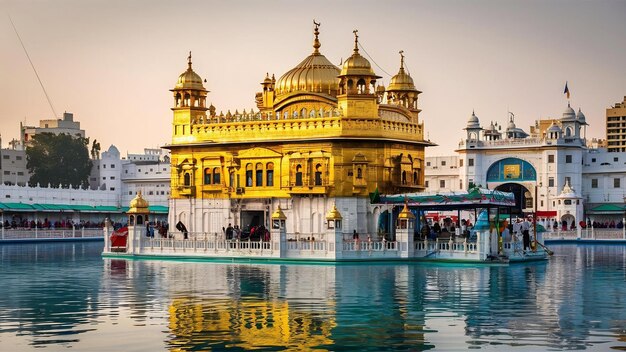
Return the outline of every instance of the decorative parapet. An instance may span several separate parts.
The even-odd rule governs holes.
[[[423,124],[376,118],[345,118],[338,116],[329,117],[276,119],[266,120],[251,119],[244,121],[230,121],[224,122],[212,121],[208,123],[201,123],[192,125],[191,132],[191,140],[198,142],[208,141],[221,143],[228,142],[243,142],[285,140],[307,138],[352,137],[385,138],[413,141],[423,141]],[[173,143],[178,144],[184,144],[190,142],[190,136],[174,137]]]

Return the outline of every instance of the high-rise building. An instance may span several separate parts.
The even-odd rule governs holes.
[[[626,152],[626,95],[621,103],[617,103],[611,108],[606,109],[606,135],[609,152]]]

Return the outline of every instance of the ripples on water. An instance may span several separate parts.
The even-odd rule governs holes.
[[[264,350],[465,350],[475,348],[495,350],[626,350],[626,246],[553,246],[556,254],[549,262],[501,267],[420,264],[372,265],[275,265],[158,261],[132,261],[101,259],[101,243],[0,245],[0,350],[149,351],[165,350],[186,351],[259,349]]]

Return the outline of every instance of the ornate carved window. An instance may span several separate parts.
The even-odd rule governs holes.
[[[270,187],[274,185],[273,179],[274,175],[274,164],[270,162],[271,163],[267,163],[266,168],[266,184],[269,188]]]
[[[213,167],[213,184],[220,184],[221,182],[221,174],[220,169],[219,167],[215,167],[214,169]]]
[[[303,184],[303,176],[302,169],[303,171],[302,165],[298,164],[296,167],[295,181],[295,185],[298,186],[302,186]]]
[[[255,184],[258,188],[259,187],[263,186],[263,166],[261,163],[257,163],[255,168],[256,170],[255,178],[256,182]]]
[[[205,168],[204,171],[204,175],[203,182],[206,186],[207,185],[211,184],[212,177],[211,173],[211,169],[209,168]]]
[[[253,183],[253,173],[252,164],[250,163],[246,165],[246,187],[252,187]]]

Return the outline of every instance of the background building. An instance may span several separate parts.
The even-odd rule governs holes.
[[[626,152],[626,95],[621,103],[615,103],[614,107],[606,109],[606,135],[609,152]]]

